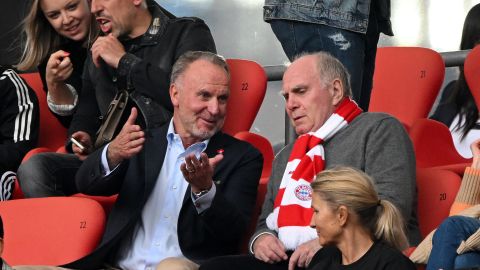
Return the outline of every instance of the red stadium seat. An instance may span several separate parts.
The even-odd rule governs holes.
[[[272,168],[272,164],[274,157],[273,147],[272,146],[268,139],[260,135],[247,131],[238,132],[234,137],[240,140],[242,140],[250,143],[262,153],[264,159],[263,163],[262,178],[269,178]]]
[[[24,73],[20,75],[35,92],[38,98],[40,118],[39,129],[39,135],[37,144],[37,148],[32,149],[24,156],[23,160],[28,160],[33,155],[44,152],[56,152],[54,151],[64,152],[64,144],[67,137],[67,130],[56,118],[48,108],[46,93],[43,89],[42,81],[38,72],[32,73]],[[24,197],[17,180],[15,183],[15,187],[12,198],[15,199],[24,198]]]
[[[118,194],[113,195],[109,196],[95,196],[87,195],[80,193],[76,193],[78,194],[71,195],[75,197],[88,198],[97,201],[102,207],[104,210],[106,215],[108,216],[115,203],[118,196]]]
[[[464,63],[464,75],[467,83],[474,98],[477,108],[480,108],[480,46],[476,45],[467,56]]]
[[[38,99],[40,112],[40,128],[39,137],[37,145],[39,147],[43,147],[56,151],[59,147],[63,146],[67,137],[67,129],[63,127],[56,117],[52,114],[48,107],[45,90],[44,92],[43,87],[38,71],[37,73],[28,73],[20,74],[21,77],[32,87],[36,94]],[[31,155],[30,153],[27,153],[27,157]],[[31,151],[39,151],[35,149]]]
[[[412,125],[416,119],[427,117],[436,98],[442,84],[444,78],[445,68],[444,62],[439,53],[428,48],[414,47],[384,47],[377,50],[375,73],[374,73],[372,93],[369,107],[369,111],[374,112],[385,112],[394,116],[402,122],[407,128]]]
[[[419,225],[422,237],[426,237],[433,229],[437,228],[440,223],[449,216],[450,208],[460,187],[462,176],[451,171],[443,170],[432,168],[418,168],[417,171],[418,208],[418,213]]]
[[[451,206],[452,206],[461,184],[461,179],[466,166],[471,164],[457,164],[431,168],[417,168],[417,177],[418,205],[417,212],[419,220],[419,225],[422,237],[425,238],[432,230],[437,228],[449,215]],[[411,247],[403,252],[407,257],[412,254],[416,247]],[[416,264],[417,270],[425,270],[425,264]]]
[[[88,254],[95,249],[101,239],[106,221],[103,209],[97,202],[85,198],[63,197],[52,197],[50,198],[20,199],[0,203],[0,212],[4,225],[4,248],[3,257],[10,265],[59,265],[68,263],[78,259]]]
[[[240,131],[249,131],[254,121],[262,103],[266,92],[267,78],[264,70],[259,64],[253,61],[240,59],[226,59],[231,73],[230,88],[230,95],[227,110],[227,115],[223,129],[224,132],[233,136]]]
[[[274,154],[272,146],[270,142],[264,137],[260,135],[246,131],[235,134],[235,138],[248,142],[258,149],[262,153],[263,157],[263,166],[262,173],[258,188],[256,201],[255,208],[252,214],[251,222],[247,231],[247,233],[241,246],[241,251],[246,253],[248,250],[248,243],[251,236],[255,231],[255,230],[259,215],[260,215],[264,199],[266,194],[268,181],[271,173]]]
[[[409,133],[411,139],[414,146],[417,166],[423,168],[450,165],[454,164],[471,162],[471,159],[465,159],[459,154],[455,148],[451,134],[447,126],[440,122],[428,119],[417,119],[411,127]]]
[[[471,162],[467,162],[469,163],[460,163],[445,165],[433,167],[436,169],[439,169],[451,171],[458,174],[463,176],[463,174],[465,170],[466,167],[471,166]]]

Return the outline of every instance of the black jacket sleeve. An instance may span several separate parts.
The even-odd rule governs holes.
[[[36,145],[39,132],[39,111],[37,98],[33,90],[11,69],[6,69],[0,76],[0,171],[10,170],[15,171],[18,167],[24,155]]]
[[[76,181],[77,189],[82,193],[90,195],[105,196],[110,196],[120,192],[128,165],[129,160],[124,161],[107,176],[105,176],[105,172],[103,171],[101,158],[104,147],[102,147],[91,154],[84,161],[82,165],[79,169],[76,176]]]

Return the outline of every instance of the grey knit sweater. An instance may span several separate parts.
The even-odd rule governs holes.
[[[417,203],[415,158],[412,144],[404,128],[400,122],[391,116],[383,113],[362,113],[345,128],[337,133],[324,144],[326,164],[327,168],[340,165],[353,167],[364,171],[374,179],[376,189],[382,199],[388,200],[398,207],[407,223],[407,229],[410,245],[417,245],[421,239],[416,213]],[[275,158],[268,186],[267,192],[255,233],[251,239],[250,247],[254,239],[260,234],[265,232],[276,233],[268,229],[265,222],[267,217],[273,210],[274,201],[291,151],[293,147],[293,143],[283,148]]]

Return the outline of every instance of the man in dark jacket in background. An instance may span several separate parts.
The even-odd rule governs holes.
[[[21,166],[18,172],[18,177],[23,191],[26,197],[41,197],[70,195],[78,192],[74,182],[74,177],[83,160],[94,150],[95,133],[100,126],[102,117],[106,115],[110,103],[114,98],[117,91],[126,89],[137,92],[145,103],[155,102],[167,110],[172,111],[172,106],[168,92],[171,69],[176,59],[186,51],[205,51],[216,52],[214,41],[207,24],[197,18],[177,18],[151,0],[92,0],[91,9],[104,35],[97,38],[93,44],[85,65],[83,87],[77,108],[68,134],[82,144],[82,148],[74,144],[67,144],[67,149],[73,151],[73,154],[65,154],[47,153],[34,156]]]

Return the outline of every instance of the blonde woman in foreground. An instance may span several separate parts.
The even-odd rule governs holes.
[[[404,223],[400,213],[394,205],[388,201],[379,199],[369,176],[362,172],[352,168],[344,167],[338,167],[321,172],[311,186],[313,190],[312,199],[312,206],[314,213],[312,219],[311,226],[316,229],[322,249],[317,252],[310,263],[308,269],[316,270],[325,269],[366,269],[373,270],[394,269],[398,270],[407,269],[416,269],[414,264],[400,251],[409,245],[404,230]]]

